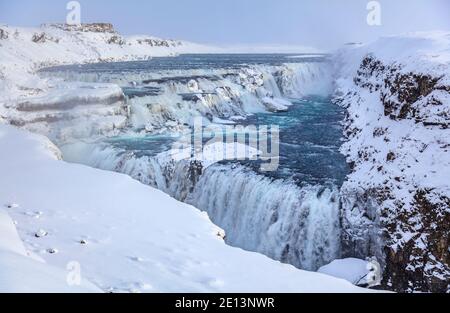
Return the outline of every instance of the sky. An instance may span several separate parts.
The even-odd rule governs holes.
[[[381,36],[416,31],[441,30],[450,30],[450,0],[379,0],[381,11],[381,26],[370,26],[367,22],[367,16],[370,12],[367,8],[368,0],[145,0],[112,1],[108,0],[79,0],[81,7],[81,19],[82,23],[93,22],[111,22],[119,32],[126,35],[137,34],[145,34],[168,38],[187,40],[195,42],[225,46],[299,45],[315,47],[321,49],[334,49],[347,42],[369,42]],[[16,26],[37,26],[43,23],[54,22],[64,22],[68,12],[66,8],[67,0],[0,0],[0,23]]]

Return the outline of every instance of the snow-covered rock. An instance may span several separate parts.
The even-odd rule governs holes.
[[[320,268],[317,272],[339,278],[344,279],[356,285],[365,283],[365,278],[369,272],[368,262],[360,259],[352,258],[345,259],[336,260]]]
[[[384,38],[367,45],[357,45],[340,51],[335,58],[338,74],[336,100],[347,109],[345,134],[348,140],[342,147],[342,152],[346,154],[353,170],[342,188],[343,207],[344,253],[356,257],[376,256],[384,267],[384,286],[399,291],[428,291],[447,292],[450,281],[450,185],[447,180],[450,175],[450,32],[412,34]]]
[[[165,56],[196,51],[208,51],[208,47],[187,42],[167,40],[146,36],[134,36],[129,38],[122,36],[116,32],[111,24],[93,23],[95,24],[82,24],[81,26],[60,24],[49,24],[43,25],[39,28],[25,28],[9,26],[0,26],[2,36],[0,50],[0,68],[4,72],[17,72],[19,68],[31,70],[44,66],[60,64],[70,64],[105,61],[120,61],[144,59],[155,56]]]

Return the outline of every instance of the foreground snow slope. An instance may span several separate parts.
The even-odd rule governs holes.
[[[341,51],[335,59],[338,68],[337,99],[347,110],[345,133],[348,139],[342,148],[354,170],[342,188],[344,203],[343,208],[344,246],[348,255],[362,257],[375,255],[384,265],[384,282],[386,287],[399,291],[425,291],[446,292],[450,286],[450,186],[449,182],[450,170],[450,32],[437,32],[433,33],[421,33],[383,38],[371,44],[351,47]]]
[[[188,205],[178,202],[161,192],[141,184],[124,175],[89,168],[60,161],[58,150],[45,138],[5,125],[0,125],[0,171],[2,175],[0,182],[0,202],[4,205],[16,202],[20,207],[9,209],[9,213],[18,223],[18,230],[27,248],[53,266],[64,269],[70,261],[80,262],[82,275],[105,291],[180,292],[315,292],[359,292],[364,291],[345,281],[316,273],[307,272],[271,260],[267,257],[227,246],[220,237],[221,230],[212,224],[205,214]],[[15,264],[16,253],[10,258],[12,252],[7,251],[7,255],[0,258],[1,278],[8,281],[1,281],[4,290],[25,284],[28,280],[20,274],[30,272],[36,264],[27,259]],[[35,285],[34,291],[48,290],[47,285]],[[46,269],[37,269],[37,275],[47,276]],[[11,269],[18,275],[6,275]]]
[[[3,209],[0,209],[0,292],[95,292],[99,292],[99,289],[86,280],[82,281],[80,286],[69,286],[66,281],[67,273],[63,270],[48,265],[42,262],[39,257],[33,255],[26,250],[18,234],[13,221]]]

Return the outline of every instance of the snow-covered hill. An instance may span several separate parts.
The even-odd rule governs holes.
[[[348,140],[341,149],[354,169],[342,189],[344,238],[347,254],[359,257],[376,255],[384,266],[384,282],[387,287],[400,291],[447,291],[450,285],[450,166],[450,32],[422,33],[383,38],[371,44],[350,47],[341,51],[335,58],[338,74],[336,100],[347,109],[345,134]]]
[[[53,24],[43,25],[39,28],[24,28],[0,25],[0,73],[11,75],[14,72],[18,72],[23,69],[32,70],[45,66],[60,64],[71,64],[91,62],[149,59],[148,57],[173,55],[181,53],[198,52],[204,52],[213,48],[187,42],[161,39],[150,36],[137,36],[125,37],[116,32],[111,24],[98,24],[84,24],[80,26],[70,26],[62,24]]]

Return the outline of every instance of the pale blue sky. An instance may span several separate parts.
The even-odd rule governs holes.
[[[82,22],[104,21],[113,23],[119,31],[125,34],[149,34],[157,36],[188,40],[203,43],[226,45],[261,45],[265,44],[298,45],[307,45],[325,49],[334,48],[345,42],[356,41],[370,41],[382,35],[425,30],[450,30],[450,0],[380,0],[382,7],[382,26],[368,26],[366,22],[368,0],[188,0],[131,0],[123,1],[93,0],[80,0],[82,8]],[[16,26],[36,26],[45,22],[65,22],[67,0],[0,0],[0,22]]]

